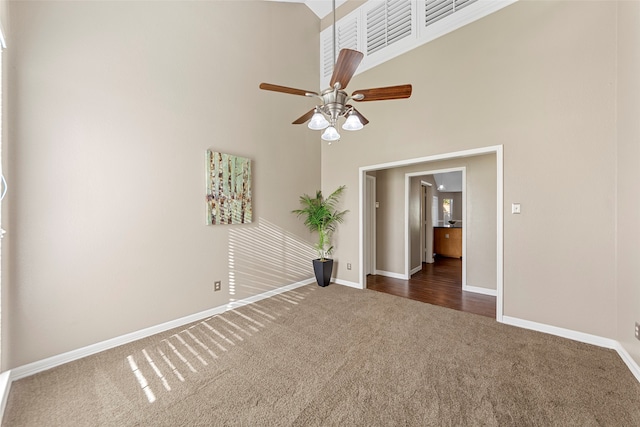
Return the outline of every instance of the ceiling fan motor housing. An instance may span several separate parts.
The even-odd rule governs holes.
[[[339,117],[344,115],[347,111],[346,103],[348,102],[349,96],[344,90],[338,90],[331,88],[322,92],[321,96],[323,103],[318,108],[331,119],[332,123],[335,124]]]

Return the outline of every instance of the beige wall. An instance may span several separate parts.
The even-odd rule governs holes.
[[[312,277],[312,266],[301,267],[310,257],[287,247],[312,238],[290,212],[297,207],[299,194],[314,192],[320,185],[320,149],[316,134],[289,124],[313,105],[310,99],[258,90],[260,81],[316,90],[318,79],[319,20],[306,6],[257,1],[201,2],[57,2],[12,2],[10,6],[11,33],[9,86],[9,170],[12,187],[8,196],[10,245],[2,249],[9,254],[9,271],[3,271],[3,347],[7,352],[2,368],[10,368],[215,307],[237,299]],[[204,226],[204,154],[207,147],[253,159],[255,224],[244,226]],[[230,244],[246,258],[232,269],[245,276],[230,289]],[[213,293],[213,280],[223,280],[223,292]],[[245,256],[252,249],[255,257]]]
[[[358,110],[371,121],[361,132],[345,134],[339,143],[322,147],[322,188],[333,188],[341,183],[357,189],[359,167],[499,144],[504,145],[504,315],[607,337],[616,335],[615,236],[615,201],[611,192],[616,182],[615,141],[617,6],[615,2],[542,2],[522,1],[354,77],[349,86],[350,90],[412,82],[414,95],[408,100],[359,103]],[[337,258],[358,265],[358,227],[355,221],[339,229]],[[358,282],[357,267],[350,271],[340,268],[338,278]],[[354,212],[357,208],[357,194],[349,193],[344,203]],[[522,215],[510,215],[510,203],[521,202]]]
[[[640,272],[638,265],[640,258],[640,195],[638,188],[640,181],[640,14],[640,2],[620,2],[618,13],[619,19],[618,44],[618,128],[617,159],[618,163],[617,184],[617,271],[617,322],[618,330],[617,339],[634,358],[640,364],[640,342],[634,336],[634,322],[640,322]]]
[[[496,154],[468,158],[466,177],[467,183],[465,196],[466,200],[466,217],[462,222],[466,230],[467,252],[467,286],[496,290],[497,280],[497,197]]]
[[[496,170],[495,155],[491,154],[464,158],[429,162],[377,171],[377,198],[381,203],[376,216],[377,236],[377,266],[378,270],[404,275],[406,265],[405,256],[405,177],[406,173],[426,172],[461,167],[466,168],[467,230],[467,285],[496,290],[496,203]],[[420,265],[420,177],[411,180],[410,191],[410,256],[412,269]]]

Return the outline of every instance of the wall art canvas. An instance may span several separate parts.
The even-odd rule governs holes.
[[[251,163],[250,159],[217,152],[207,149],[206,156],[206,221],[208,225],[217,224],[244,224],[252,222],[252,198],[251,175]]]

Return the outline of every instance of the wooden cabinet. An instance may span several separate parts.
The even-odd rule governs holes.
[[[447,257],[462,258],[462,228],[436,227],[434,229],[434,251],[437,255]]]

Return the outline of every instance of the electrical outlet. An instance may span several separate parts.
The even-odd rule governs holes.
[[[636,339],[640,340],[640,324],[639,322],[635,322],[635,335]]]
[[[352,269],[352,265],[351,263],[347,263],[347,270],[351,270]]]
[[[214,284],[214,291],[220,291],[221,289],[221,281],[215,281]]]

